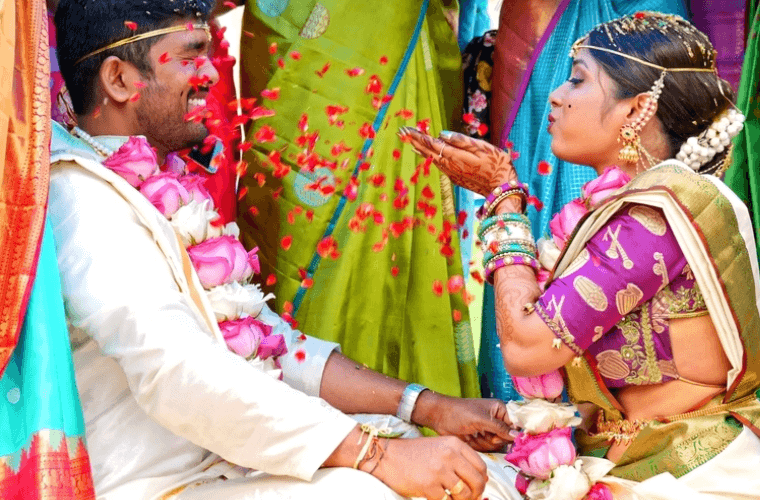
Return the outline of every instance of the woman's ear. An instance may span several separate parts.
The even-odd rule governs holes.
[[[135,78],[135,74],[139,73],[133,65],[126,62],[115,56],[110,56],[104,60],[99,71],[99,79],[105,96],[113,102],[117,104],[121,104],[125,103],[131,98],[134,93],[134,86],[132,83]]]
[[[656,114],[658,104],[657,102],[651,103],[650,97],[650,93],[641,93],[630,100],[630,108],[626,117],[627,123],[631,124],[643,116],[647,109],[651,109],[652,117]]]

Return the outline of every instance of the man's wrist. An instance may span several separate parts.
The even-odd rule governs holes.
[[[404,421],[409,423],[413,422],[412,415],[416,406],[418,398],[424,392],[429,390],[426,387],[419,384],[411,383],[406,386],[403,391],[401,397],[396,414],[397,417]]]
[[[417,402],[411,416],[412,423],[417,425],[434,429],[434,418],[440,397],[440,395],[430,390],[426,390],[419,395]]]

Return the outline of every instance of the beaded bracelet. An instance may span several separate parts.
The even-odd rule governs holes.
[[[482,221],[478,229],[478,235],[481,240],[484,233],[491,228],[498,225],[499,227],[514,224],[521,224],[525,226],[530,230],[530,221],[526,215],[514,213],[505,213],[499,214],[487,218]]]
[[[489,261],[485,267],[485,279],[489,284],[493,284],[495,271],[503,267],[514,265],[525,265],[530,267],[537,271],[540,266],[539,262],[533,257],[522,254],[503,254]]]
[[[496,248],[485,248],[483,252],[484,253],[483,262],[487,262],[500,254],[509,253],[521,253],[536,258],[537,256],[537,249],[535,243],[530,240],[505,240],[497,242]]]
[[[527,240],[534,240],[531,229],[527,224],[511,222],[502,224],[495,225],[482,232],[479,236],[479,240],[482,247],[488,247],[495,241],[508,239]]]
[[[495,188],[486,198],[484,204],[478,212],[478,218],[483,219],[490,216],[495,209],[499,202],[509,196],[515,195],[520,196],[522,200],[521,207],[521,211],[524,213],[527,207],[528,190],[528,186],[515,180],[512,180]]]

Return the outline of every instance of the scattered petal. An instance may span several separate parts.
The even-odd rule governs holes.
[[[365,71],[364,69],[359,67],[354,67],[356,68],[346,69],[345,72],[349,77],[354,77],[361,76]]]
[[[263,98],[271,100],[277,100],[279,97],[280,93],[280,89],[278,86],[277,88],[271,89],[266,89],[262,90],[261,95]]]
[[[550,174],[552,170],[552,166],[551,165],[548,161],[543,160],[539,162],[538,167],[538,173],[541,175],[548,175]]]
[[[134,31],[138,28],[137,23],[130,21],[126,20],[128,21],[124,21],[124,25],[129,29],[133,31]]]
[[[480,136],[484,136],[486,135],[488,131],[488,127],[485,123],[481,123],[478,127],[477,131]]]
[[[293,51],[289,53],[289,56],[294,60],[300,60],[301,58],[301,53],[297,51]]]
[[[391,275],[394,277],[398,276],[399,272],[399,270],[398,266],[393,266],[391,269]]]
[[[272,42],[270,45],[268,50],[270,55],[274,55],[277,51],[278,46],[276,42]]]
[[[271,274],[266,278],[266,282],[265,282],[267,286],[271,286],[275,284],[277,281],[276,275],[275,274]]]
[[[452,313],[453,320],[458,322],[461,321],[462,317],[462,315],[461,311],[457,310],[454,310]]]
[[[291,248],[293,238],[292,235],[285,235],[281,240],[281,246],[283,250],[287,251]]]
[[[451,277],[448,281],[447,286],[448,292],[451,294],[456,293],[463,289],[464,285],[464,277],[460,275],[456,275]]]
[[[443,292],[443,285],[441,281],[439,280],[434,280],[432,284],[432,288],[433,292],[436,296],[442,296]]]
[[[462,118],[465,124],[470,124],[476,121],[475,115],[471,113],[467,113],[462,116]]]
[[[298,349],[294,354],[295,359],[300,363],[304,362],[306,358],[306,354],[304,350],[302,349]]]
[[[325,73],[329,70],[331,65],[329,61],[325,63],[325,64],[321,70],[315,71],[316,74],[321,78],[323,77]]]
[[[388,63],[388,57],[384,55],[380,57],[379,63],[382,65],[384,65]]]

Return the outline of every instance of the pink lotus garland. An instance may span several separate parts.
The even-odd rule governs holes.
[[[533,377],[511,377],[516,389],[528,402],[510,402],[507,409],[514,421],[521,420],[530,427],[535,427],[537,421],[544,431],[547,420],[557,422],[556,427],[544,432],[532,433],[525,429],[516,437],[512,450],[504,459],[520,468],[516,486],[521,493],[533,498],[532,492],[540,492],[538,498],[554,498],[544,496],[556,469],[563,468],[563,475],[567,478],[567,468],[576,462],[576,452],[571,439],[573,420],[561,415],[575,406],[549,403],[531,402],[538,399],[553,401],[563,393],[564,382],[560,371],[556,370],[549,373]],[[556,261],[579,222],[587,213],[629,182],[631,178],[617,167],[607,167],[601,175],[583,186],[581,197],[568,203],[550,221],[551,238],[539,240],[538,245],[540,254],[539,259],[542,265],[538,277],[539,285],[543,290]],[[573,494],[573,498],[583,498],[587,500],[612,500],[612,495],[604,484],[591,481],[588,486],[578,488],[580,496]]]
[[[213,206],[212,198],[204,186],[202,177],[185,173],[184,163],[177,155],[170,155],[170,171],[162,173],[157,164],[157,155],[143,137],[131,137],[116,152],[104,161],[103,165],[120,175],[143,194],[172,224],[187,247],[187,251],[201,283],[207,291],[221,331],[229,349],[247,359],[272,360],[279,369],[277,358],[288,352],[283,336],[272,334],[272,327],[255,319],[266,300],[273,296],[263,296],[257,285],[249,284],[251,277],[261,271],[256,248],[247,253],[237,237],[238,230],[234,222],[222,229],[213,223],[219,217]]]

